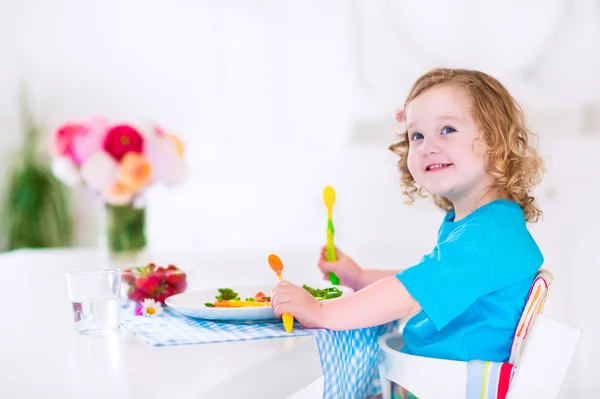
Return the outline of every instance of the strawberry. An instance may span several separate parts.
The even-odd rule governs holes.
[[[158,267],[152,274],[158,277],[162,280],[164,279],[167,271],[168,270],[162,267]]]
[[[161,286],[161,292],[157,295],[156,300],[164,304],[164,301],[169,297],[175,294],[176,293],[174,287],[166,285],[167,286]]]
[[[127,269],[123,271],[122,276],[122,281],[128,284],[129,285],[134,285],[135,283],[135,276],[131,270],[129,269]]]
[[[170,294],[168,295],[172,295],[176,294],[176,288],[171,286],[167,286],[167,292]]]
[[[142,301],[147,297],[146,293],[138,289],[133,289],[128,292],[128,298],[136,302]]]
[[[145,285],[147,281],[148,277],[144,276],[140,276],[136,279],[135,283],[135,287],[139,288],[137,289],[142,289]]]
[[[167,294],[163,292],[154,297],[154,299],[162,304],[164,304],[165,301],[168,296]]]
[[[180,270],[174,265],[170,264],[170,266],[169,264],[167,270],[174,271]]]
[[[166,278],[167,283],[171,285],[176,286],[182,282],[186,280],[186,274],[180,271],[177,271],[173,272],[167,273]]]
[[[180,293],[184,291],[187,286],[187,282],[184,280],[177,285],[173,287],[175,291],[175,293]]]
[[[136,287],[150,295],[153,295],[156,290],[160,284],[161,280],[158,276],[154,275],[148,276],[140,276],[136,281]]]

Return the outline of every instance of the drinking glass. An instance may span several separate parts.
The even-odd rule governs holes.
[[[121,297],[121,269],[95,269],[93,270],[83,270],[67,272],[66,276],[69,298],[71,305],[74,327],[76,332],[90,332],[118,328],[120,323]]]

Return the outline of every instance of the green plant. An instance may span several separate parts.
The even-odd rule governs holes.
[[[20,97],[21,125],[24,132],[24,139],[22,147],[16,152],[10,160],[1,211],[1,228],[5,237],[4,249],[59,247],[71,246],[73,235],[73,223],[69,200],[65,188],[54,176],[51,169],[48,155],[39,150],[41,135],[41,129],[34,119],[27,99],[23,92]]]

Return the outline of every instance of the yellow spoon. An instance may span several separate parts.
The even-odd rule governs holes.
[[[325,186],[323,193],[323,199],[327,209],[328,213],[327,233],[326,254],[326,258],[328,262],[336,261],[336,254],[334,242],[334,229],[332,219],[332,212],[336,199],[336,194],[334,189],[330,186]],[[333,285],[339,285],[339,279],[334,273],[330,272],[328,277]]]
[[[279,281],[281,281],[283,278],[281,273],[283,269],[283,264],[278,255],[270,254],[268,258],[268,262],[271,268],[276,274]],[[292,315],[285,313],[282,317],[285,330],[289,333],[292,331],[293,327],[294,320]]]

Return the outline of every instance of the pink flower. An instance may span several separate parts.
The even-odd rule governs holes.
[[[179,155],[177,144],[167,136],[161,135],[157,135],[148,139],[145,150],[145,154],[151,165],[152,174],[150,178],[154,181],[159,181],[171,185],[175,185],[180,183],[184,179],[186,170],[183,160]]]
[[[84,122],[76,123],[69,123],[62,126],[58,129],[54,137],[53,148],[56,155],[69,158],[73,161],[75,165],[79,165],[86,161],[92,154],[101,149],[107,128],[108,127],[104,119],[100,117],[96,117]]]
[[[153,129],[156,136],[160,136],[162,137],[166,136],[166,133],[161,127],[157,126],[153,126]]]
[[[142,153],[144,146],[144,140],[141,134],[134,128],[128,125],[117,125],[110,129],[107,134],[103,146],[107,153],[112,156],[115,160],[119,161],[129,152]]]
[[[57,131],[54,137],[54,150],[58,156],[67,156],[71,159],[71,147],[75,136],[81,132],[84,128],[83,124],[67,124],[60,127]]]
[[[403,123],[404,115],[404,109],[402,108],[396,110],[395,117],[396,121],[400,123]]]
[[[153,128],[154,136],[152,137],[165,138],[170,139],[175,146],[179,157],[182,158],[184,153],[184,144],[181,139],[177,136],[169,133],[163,129],[159,126],[153,124]]]
[[[95,153],[86,160],[80,167],[80,173],[81,177],[85,183],[92,191],[99,192],[104,192],[109,186],[115,182],[118,174],[118,163],[109,155],[104,150],[100,150]]]
[[[141,316],[143,313],[144,308],[142,302],[140,301],[137,305],[134,311],[134,314],[137,316]]]
[[[81,164],[94,154],[102,149],[105,137],[109,126],[103,118],[94,118],[85,124],[86,130],[80,134],[75,136],[72,145],[72,153],[76,164]]]

